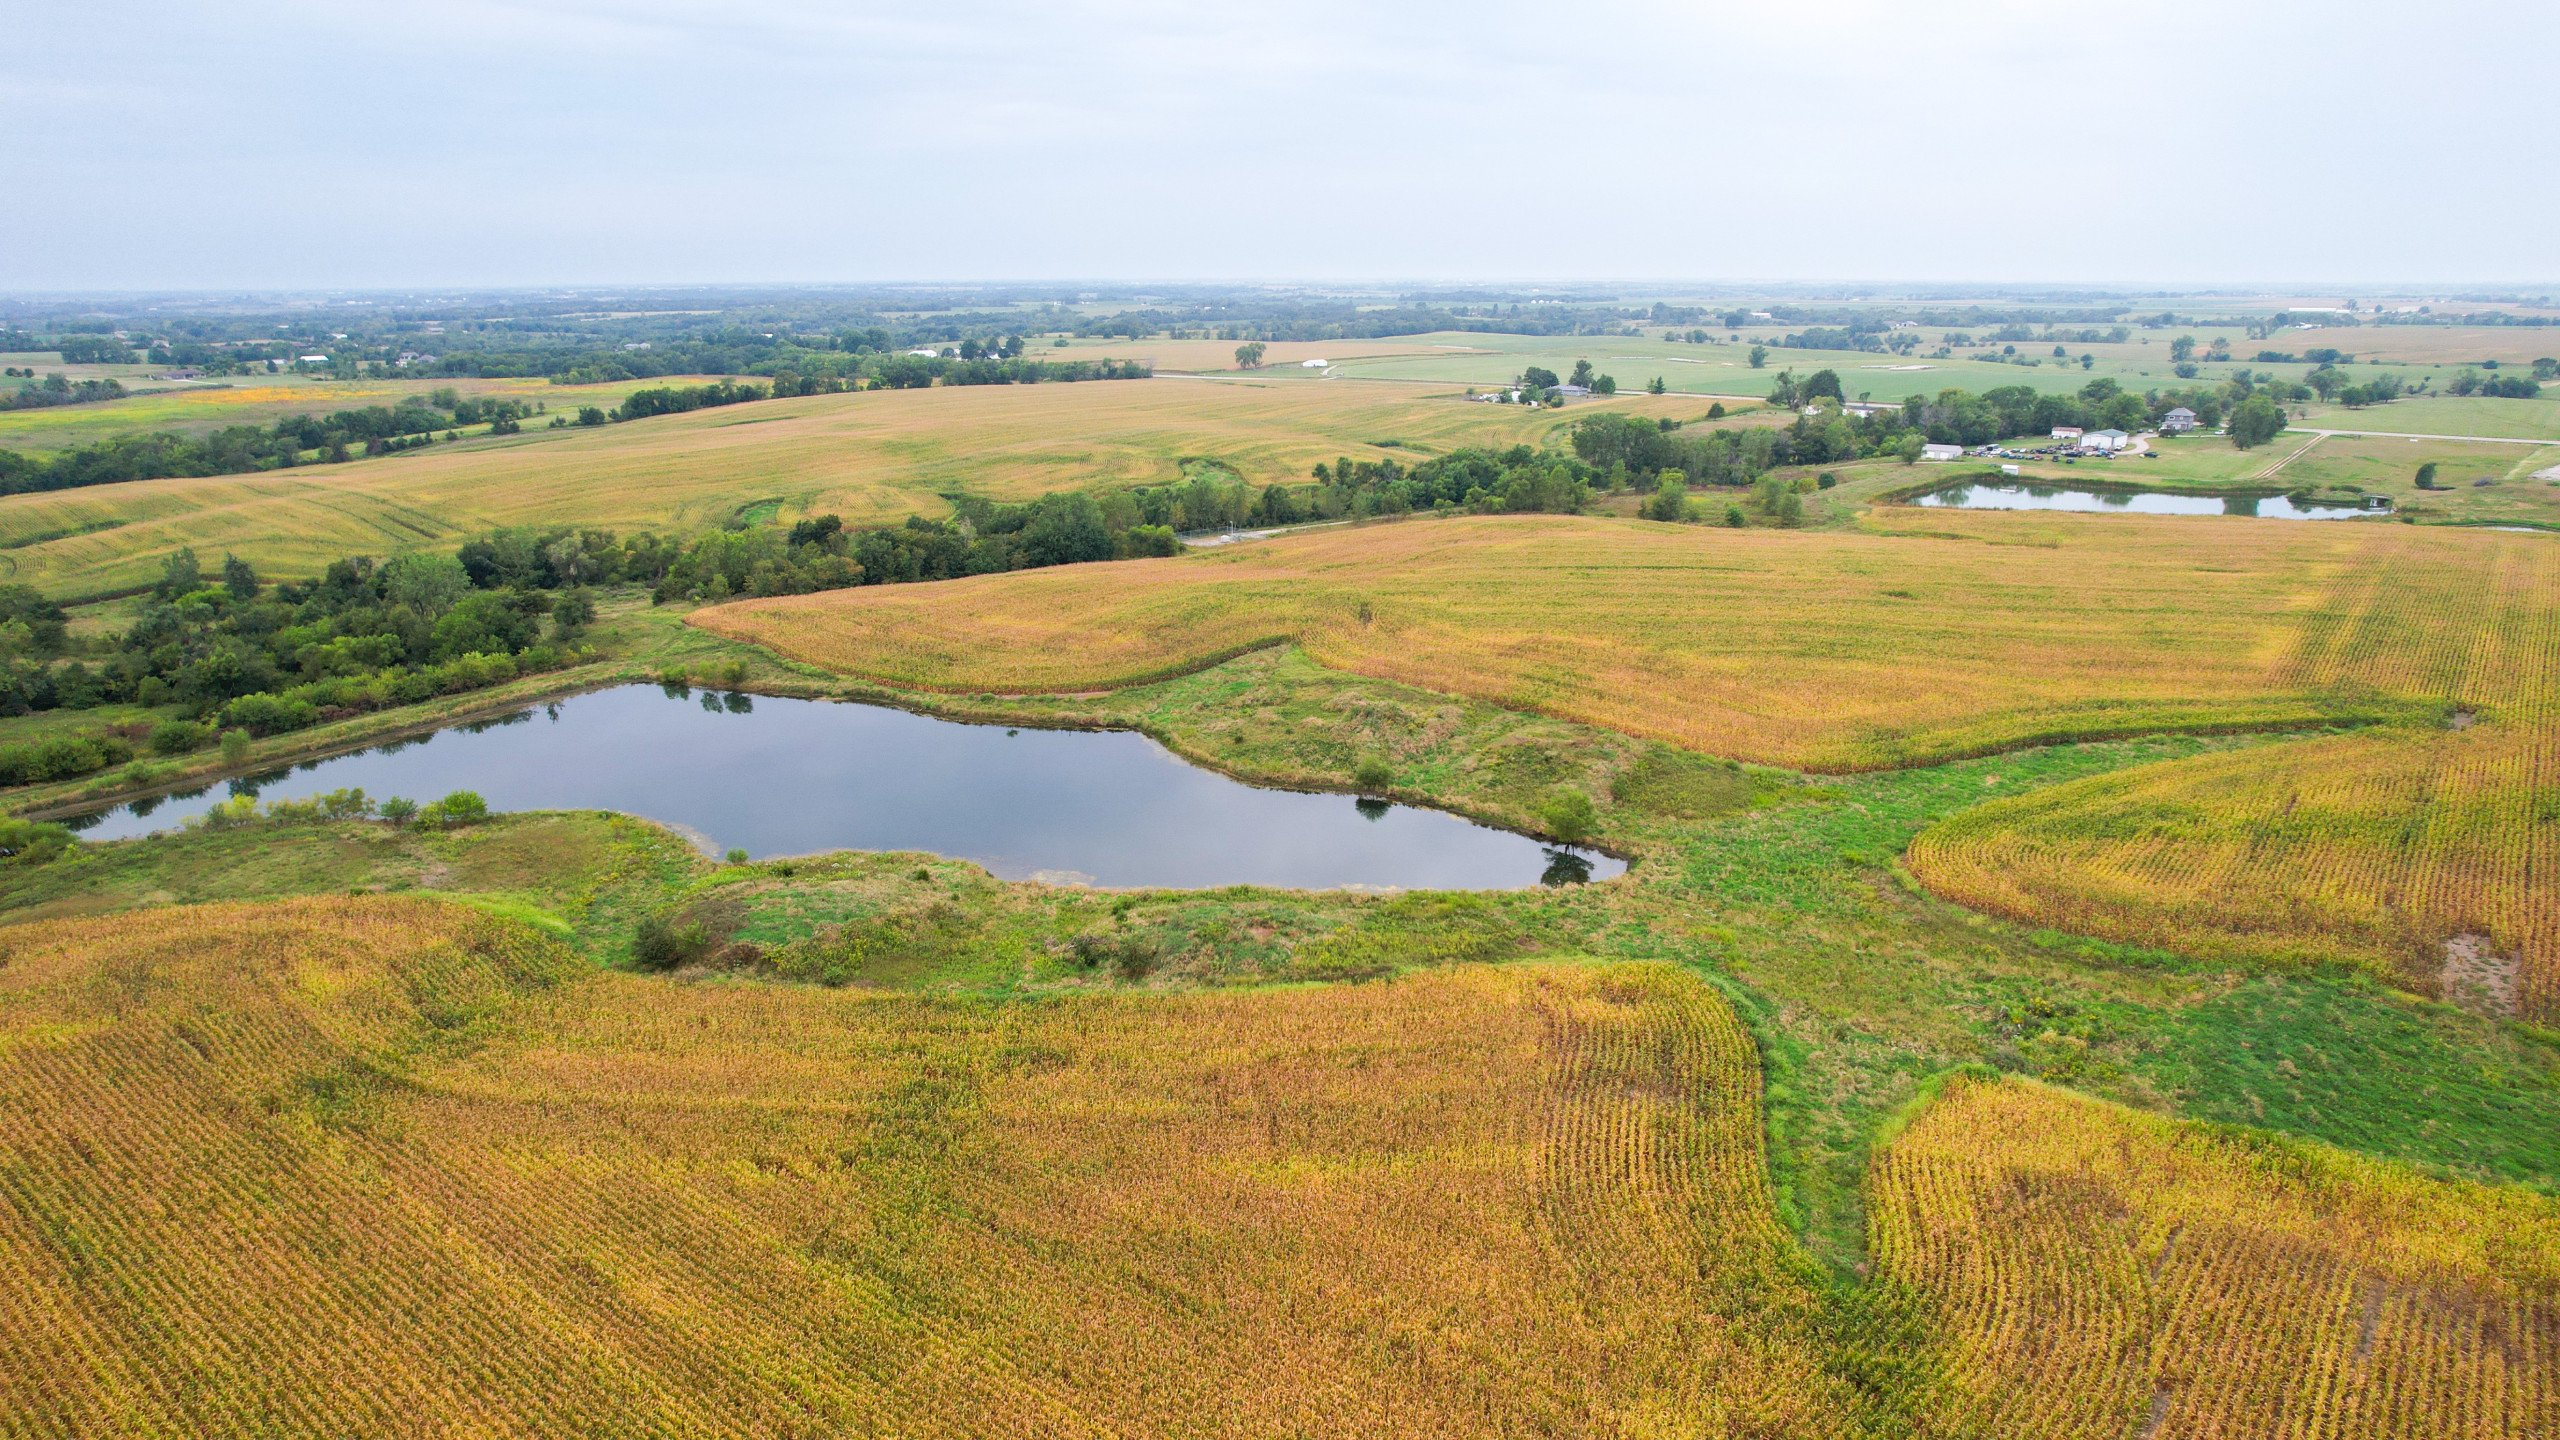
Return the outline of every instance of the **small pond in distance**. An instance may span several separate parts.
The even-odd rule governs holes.
[[[89,840],[119,839],[173,828],[233,793],[295,799],[346,787],[425,802],[462,788],[481,793],[494,810],[605,809],[645,816],[690,833],[707,852],[741,848],[757,858],[839,849],[928,851],[978,862],[999,877],[1129,887],[1265,886],[1501,889],[1609,878],[1626,865],[1599,852],[1562,847],[1438,811],[1362,798],[1256,787],[1190,764],[1142,734],[969,725],[884,707],[635,685],[596,691],[502,717],[69,820]]]
[[[2127,489],[2068,488],[2041,484],[1960,482],[1917,496],[1913,504],[1948,508],[2182,515],[2216,515],[2303,520],[2328,520],[2389,513],[2352,506],[2296,503],[2280,493],[2201,495]]]

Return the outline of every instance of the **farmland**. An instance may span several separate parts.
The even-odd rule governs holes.
[[[2098,378],[2112,378],[2132,392],[2220,382],[2241,369],[2298,380],[2315,368],[2309,361],[2256,361],[2258,351],[2334,346],[2356,353],[2355,379],[2394,374],[2413,388],[2425,382],[2440,390],[2474,359],[2403,360],[2390,353],[2391,339],[2403,326],[2328,333],[2307,332],[2261,341],[2206,326],[2145,331],[2127,342],[2072,342],[2056,357],[2051,341],[1972,345],[1935,356],[1939,332],[1929,331],[1913,354],[1790,347],[1784,327],[1755,326],[1736,331],[1712,330],[1709,344],[1665,339],[1650,329],[1633,336],[1526,336],[1476,332],[1435,332],[1388,353],[1365,354],[1352,347],[1306,347],[1336,362],[1327,373],[1337,378],[1417,380],[1485,386],[1501,385],[1532,364],[1564,374],[1583,358],[1630,390],[1659,375],[1672,392],[1763,398],[1782,369],[1801,378],[1820,369],[1837,372],[1847,398],[1894,402],[1951,388],[1979,391],[2021,385],[2043,393],[2070,393]],[[2499,401],[2436,394],[2402,409],[2403,402],[2331,415],[2314,423],[2333,427],[2560,438],[2549,426],[2550,400]],[[2182,380],[2174,373],[2169,342],[2189,334],[2206,346],[2218,336],[2232,343],[2234,360],[2198,363],[2197,381]],[[2528,331],[2523,339],[2487,345],[2491,353],[2522,347],[2540,355],[2560,344],[2543,331]],[[1234,363],[1209,352],[1201,361],[1217,369]],[[2376,345],[2379,365],[2364,364],[2366,344]],[[2453,342],[2440,339],[2420,349],[2436,354]],[[1749,362],[1755,346],[1765,351],[1760,367]]]
[[[2560,1425],[2560,1390],[2544,1357],[2560,1344],[2560,1209],[2536,1198],[2446,1186],[2306,1147],[2261,1145],[2181,1127],[2024,1083],[1958,1079],[1892,1146],[1876,1171],[1878,1252],[1882,1272],[1921,1295],[1946,1347],[1950,1381],[1932,1418],[1951,1432],[2050,1437],[2139,1433],[2334,1436],[2531,1436]]]
[[[1888,5],[1809,15],[1751,6],[1109,6],[697,6],[510,0],[483,6],[12,6],[1,51],[0,678],[0,1440],[2560,1440],[2560,274],[2560,191],[2525,166],[2560,37],[2560,7]],[[2104,95],[2114,127],[2032,122]]]
[[[0,927],[0,1151],[10,1215],[0,1353],[9,1434],[162,1428],[320,1434],[406,1422],[760,1434],[894,1416],[911,1430],[1364,1434],[1420,1416],[1437,1433],[1638,1433],[1704,1415],[1763,1434],[1890,1434],[1987,1408],[2029,1376],[2009,1336],[2054,1304],[2073,1321],[2049,1345],[2109,1358],[2143,1313],[2050,1297],[2050,1235],[2013,1219],[2013,1187],[2079,1204],[2069,1138],[2126,1135],[2215,1183],[2165,1213],[2148,1170],[2119,1180],[2143,1245],[2234,1255],[2207,1220],[2294,1193],[2200,1135],[2097,1105],[1986,1117],[1970,1084],[1929,1101],[1890,1053],[1845,1041],[1878,1024],[1931,1057],[1969,1052],[1895,976],[1917,931],[1827,858],[2033,770],[2013,760],[1857,779],[1839,802],[1703,811],[1677,787],[1623,785],[1615,825],[1689,853],[1631,894],[1453,904],[1430,897],[1080,895],[905,856],[718,868],[619,818],[537,815],[451,833],[285,824],[102,849],[80,878],[17,876],[0,902],[26,914],[47,888],[87,915]],[[1478,707],[1453,724],[1420,694],[1252,660],[1136,698],[1177,732],[1271,769],[1310,745],[1307,718],[1388,729],[1339,739],[1400,750],[1406,722],[1460,754],[1528,745],[1579,758],[1585,738]],[[2278,1044],[2283,992],[2086,965],[1985,933],[1961,985],[2017,986],[2047,1012],[2185,1015],[2141,1038],[2093,1032],[2091,1084],[2140,1092],[2234,1047]],[[2502,1408],[2474,1412],[2479,1341],[2423,1365],[2403,1357],[2451,1286],[2490,1287],[2531,1334],[2550,1282],[2511,1242],[2454,1244],[2375,1331],[2390,1386],[2343,1378],[2341,1417],[2383,1392],[2443,1434],[2530,1435],[2552,1371],[2528,1348]],[[599,969],[653,892],[742,902],[770,955],[837,925],[934,941],[853,986]],[[2373,996],[2338,995],[2319,1028],[2330,1053],[2400,1028],[2401,1064],[2311,1075],[2328,1128],[2435,1089],[2438,1046],[2459,1085],[2514,1074],[2492,1103],[2541,1117],[2560,1104],[2560,1072],[2524,1081],[2532,1051]],[[1823,1280],[1780,1219],[1825,1195],[1813,1117],[1868,1116],[1904,1097],[1923,1108],[1873,1165],[1878,1291]],[[2550,1202],[2296,1147],[2382,1227],[2334,1280],[2361,1307],[2397,1231],[2380,1201],[2412,1191],[2474,1236],[2548,1234]],[[2181,1404],[2225,1403],[2216,1374],[2283,1375],[2354,1341],[2308,1328],[2262,1338],[2199,1308],[2216,1363],[2173,1377]],[[1152,983],[1097,983],[1035,937],[1096,928],[1189,935]],[[2148,1372],[2112,1358],[2070,1371],[2069,1414],[2148,1403]],[[2475,1164],[2549,1140],[2452,1104],[2439,1111]],[[1297,947],[1272,978],[1316,978],[1348,959],[1365,984],[1244,985],[1269,946]],[[2122,1262],[2062,1213],[2093,1299]],[[1697,967],[1782,1000],[1745,1028]],[[1783,1168],[1763,1169],[1762,1065],[1798,1094],[1769,1096]],[[1237,682],[1305,701],[1265,720],[1228,703]],[[2319,1406],[2317,1383],[2274,1380],[2237,1399]],[[1874,1345],[1906,1348],[1861,1390],[1839,1380]],[[2061,773],[2141,759],[2139,746],[2054,756]],[[426,896],[348,896],[386,884],[462,894],[506,919]],[[1685,964],[1570,958],[1577,943],[1609,956],[1668,945]],[[2250,1098],[2208,1079],[2185,1102],[2205,1114]],[[1989,1289],[1947,1247],[2026,1274]],[[378,1359],[359,1373],[329,1360],[351,1341]],[[1462,796],[1497,774],[1456,772],[1440,785]],[[2429,1143],[2392,1126],[2367,1143]]]
[[[374,460],[251,475],[165,480],[0,498],[0,575],[69,596],[100,595],[147,582],[177,546],[237,554],[271,574],[309,574],[341,556],[444,544],[502,525],[551,523],[633,530],[713,527],[753,505],[783,521],[833,512],[854,523],[948,514],[950,492],[1021,501],[1050,491],[1118,488],[1180,479],[1185,459],[1211,459],[1255,483],[1301,480],[1316,461],[1538,440],[1566,417],[1518,407],[1470,406],[1427,388],[1165,380],[1150,382],[939,388],[769,401],[605,427],[541,432]],[[1632,395],[1616,403],[1637,413],[1691,416],[1703,410],[1698,401]]]
[[[1802,486],[1801,525],[1740,485],[1703,490],[1685,526],[1633,518],[1651,478],[1564,516],[1491,495],[1181,554],[830,590],[662,588],[624,568],[463,591],[522,611],[554,669],[162,751],[159,728],[197,716],[164,689],[0,719],[0,739],[121,736],[132,756],[14,792],[22,815],[208,783],[450,724],[536,723],[565,691],[653,680],[682,706],[736,716],[765,695],[857,701],[1007,727],[1139,730],[1191,764],[1302,791],[1356,828],[1401,803],[1609,850],[1624,876],[1493,891],[1116,890],[997,877],[949,855],[852,851],[756,858],[636,815],[227,808],[176,834],[0,851],[0,1437],[143,1433],[2029,1435],[2537,1436],[2560,1418],[2560,913],[2551,896],[2560,545],[2447,526],[1957,512],[1876,502],[1973,471],[1869,453],[1775,471]],[[1205,476],[1302,483],[1318,461],[1416,461],[1466,445],[1548,446],[1593,409],[1690,422],[1784,366],[1921,386],[2161,384],[2159,332],[2064,366],[1783,351],[1753,372],[1734,345],[1472,333],[1273,344],[1258,376],[1199,328],[1178,339],[1029,341],[1034,359],[1143,358],[1181,379],[859,390],[443,445],[357,462],[0,499],[0,561],[76,609],[60,664],[172,613],[263,616],[238,653],[302,674],[297,635],[396,597],[293,612],[257,586],[216,594],[215,556],[241,555],[270,583],[351,553],[442,552],[497,525],[586,525],[745,545],[827,512],[854,524]],[[2544,523],[2548,445],[2293,434],[2245,452],[2220,437],[2161,442],[2163,459],[2030,467],[2031,479],[2388,494],[2414,520]],[[1459,388],[1588,357],[1633,392],[1660,362],[1674,393],[1535,408],[1464,403]],[[176,429],[236,406],[388,403],[388,379],[111,402]],[[783,807],[839,806],[815,765],[748,740]],[[2420,399],[2351,413],[2453,419],[2542,402]],[[178,544],[204,557],[197,591],[149,589]],[[463,383],[559,405],[582,386]],[[1753,408],[1714,425],[1749,433],[1796,417]]]
[[[1945,891],[1984,908],[2095,932],[2171,939],[2183,948],[2284,961],[2348,957],[2406,984],[2460,998],[2466,986],[2483,987],[2478,1003],[2542,1018],[2560,1014],[2560,898],[2544,878],[2560,859],[2560,832],[2550,808],[2560,750],[2560,552],[2528,539],[2476,552],[2470,566],[2416,564],[2407,553],[2382,559],[2356,575],[2291,663],[2296,680],[2385,690],[2413,688],[2464,703],[2446,727],[2302,742],[2242,764],[2222,760],[2126,774],[1986,806],[1922,836],[1911,854],[1915,870]]]
[[[687,986],[575,972],[563,951],[465,909],[377,897],[56,922],[12,932],[0,1077],[9,1205],[0,1257],[0,1433],[471,1428],[763,1435],[823,1426],[958,1435],[1160,1431],[1495,1434],[1562,1425],[1634,1433],[1710,1414],[1767,1434],[1832,1434],[1846,1404],[1787,1315],[1811,1304],[1763,1198],[1752,1045],[1700,981],[1669,967],[1457,970],[1359,989],[1071,999],[1030,1009],[745,985]],[[1754,1305],[1733,1321],[1698,1306],[1700,1279]]]
[[[2286,724],[2402,713],[2455,698],[2426,684],[2391,687],[2376,702],[2338,699],[2339,675],[2291,663],[2373,562],[2400,556],[2414,573],[2458,575],[2474,556],[2536,553],[2534,539],[2416,534],[2400,527],[2196,526],[2126,517],[2092,520],[1894,510],[1865,530],[1807,533],[1631,526],[1591,520],[1460,520],[1309,535],[1208,556],[973,580],[927,593],[890,590],[743,603],[697,615],[696,624],[886,684],[954,691],[1084,690],[1192,667],[1245,647],[1291,638],[1326,665],[1595,723],[1747,760],[1838,771],[2010,746],[2041,736]]]
[[[2560,906],[2536,877],[2556,861],[2549,817],[2560,553],[2537,537],[2429,534],[2401,527],[1943,514],[1905,523],[1903,533],[1702,532],[1572,521],[1411,525],[1311,536],[1208,557],[967,581],[935,593],[931,624],[896,590],[741,604],[696,617],[713,631],[892,684],[951,690],[1056,690],[1121,684],[1288,639],[1325,664],[1764,762],[1833,769],[1870,767],[2088,735],[2397,721],[2377,734],[2108,779],[1987,806],[1922,839],[1914,869],[1954,897],[2025,920],[2280,962],[2353,958],[2420,990],[2441,990],[2445,945],[2474,931],[2494,954],[2492,987],[2506,1012],[2549,1017],[2560,1004]]]
[[[39,452],[97,443],[123,435],[158,432],[198,435],[231,425],[270,425],[283,417],[398,404],[448,389],[470,397],[513,400],[567,414],[586,404],[611,409],[632,391],[648,385],[698,383],[702,377],[562,386],[539,380],[462,378],[443,380],[366,379],[336,382],[286,374],[166,385],[140,390],[129,398],[96,404],[0,412],[0,447]],[[101,369],[141,368],[147,373],[158,367],[85,367]]]

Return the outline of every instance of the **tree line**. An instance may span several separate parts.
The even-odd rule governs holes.
[[[70,381],[60,373],[47,374],[41,382],[30,381],[13,392],[0,395],[0,411],[32,409],[101,402],[124,398],[129,392],[114,379]]]
[[[245,473],[391,453],[461,438],[460,427],[487,424],[492,434],[516,433],[525,420],[549,412],[545,402],[460,396],[448,387],[398,405],[285,417],[268,426],[231,426],[197,438],[168,432],[123,436],[41,457],[0,449],[0,494],[51,491],[136,480]],[[880,360],[859,374],[783,372],[765,386],[725,379],[692,387],[652,387],[634,391],[611,411],[593,405],[553,419],[552,425],[601,425],[717,406],[860,389],[1147,378],[1153,372],[1144,362],[1100,360],[1064,362],[905,356]]]

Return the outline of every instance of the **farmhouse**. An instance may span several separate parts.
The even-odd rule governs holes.
[[[2050,433],[2050,438],[2055,441],[2078,441],[2083,435],[2081,427],[2065,426],[2055,426]]]
[[[1951,461],[1961,458],[1964,452],[1961,445],[1929,443],[1922,447],[1921,458],[1930,461]]]
[[[2197,429],[2199,421],[2195,412],[2185,407],[2176,407],[2162,417],[2160,428],[2164,433],[2183,434]]]
[[[2111,453],[2129,446],[2130,438],[2124,431],[2112,429],[2105,429],[2084,434],[2080,440],[2080,447],[2085,450]]]

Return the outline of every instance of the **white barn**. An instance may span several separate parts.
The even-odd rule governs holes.
[[[1922,446],[1921,459],[1929,461],[1952,461],[1961,458],[1964,452],[1961,445],[1929,443]]]
[[[2130,446],[2130,437],[2121,430],[2105,429],[2081,435],[2080,446],[2085,449],[2112,453]]]

